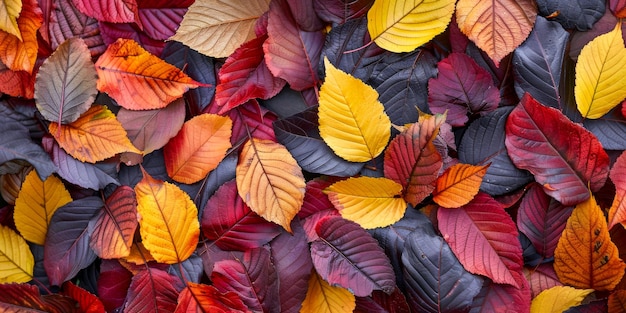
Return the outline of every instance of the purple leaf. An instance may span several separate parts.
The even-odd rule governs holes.
[[[600,19],[605,12],[605,0],[537,0],[537,6],[540,15],[545,16],[558,12],[553,18],[555,21],[560,23],[564,28],[569,29],[575,28],[580,31],[585,31],[591,29],[594,23]]]
[[[101,36],[98,21],[81,13],[69,0],[53,1],[53,8],[51,8],[50,26],[45,28],[43,26],[39,31],[48,33],[50,40],[51,49],[55,50],[60,45],[66,40],[73,37],[81,37],[87,45],[93,58],[97,57],[104,52],[107,48]]]
[[[524,285],[519,289],[509,285],[497,284],[486,278],[483,286],[479,294],[475,297],[470,309],[469,313],[492,312],[529,312],[531,300],[529,287],[527,281],[523,280]]]
[[[314,6],[318,16],[323,20],[327,22],[342,24],[365,15],[374,2],[374,0],[313,0]]]
[[[116,41],[119,38],[133,39],[149,52],[155,55],[160,55],[165,45],[165,42],[161,40],[155,40],[150,37],[135,24],[123,23],[110,23],[101,21],[99,24],[100,31],[105,44],[109,45]]]
[[[137,0],[138,10],[138,16],[143,28],[147,35],[156,40],[167,40],[175,33],[186,12],[188,7],[195,1],[191,0],[156,0]]]
[[[287,0],[291,13],[298,25],[301,30],[306,31],[318,31],[322,29],[325,25],[323,21],[316,14],[314,2],[310,0]]]

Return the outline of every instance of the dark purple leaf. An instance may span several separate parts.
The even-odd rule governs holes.
[[[356,307],[353,313],[411,313],[410,309],[404,294],[396,287],[391,295],[389,295],[381,291],[375,290],[371,297],[356,297]]]
[[[199,283],[204,273],[203,262],[202,258],[196,254],[192,254],[190,257],[181,263],[171,265],[168,270],[168,274],[174,275],[180,279],[180,281],[186,281],[195,283]]]
[[[33,271],[33,281],[36,280],[40,283],[47,287],[51,286],[50,285],[48,277],[44,267],[44,246],[39,245],[30,243],[29,246],[34,258],[35,263]]]
[[[217,168],[210,172],[206,179],[201,182],[202,183],[201,188],[195,196],[191,195],[192,199],[199,210],[199,216],[201,216],[204,208],[208,200],[220,186],[235,178],[236,166],[238,162],[238,154],[234,153],[226,156],[220,163]]]
[[[165,42],[161,40],[155,40],[150,37],[135,24],[121,23],[112,23],[100,21],[99,26],[103,40],[106,45],[110,45],[119,38],[133,39],[149,52],[155,55],[160,55],[165,45]]]
[[[475,297],[471,307],[470,313],[491,312],[515,313],[522,312],[529,312],[531,300],[529,287],[527,281],[523,280],[524,285],[519,289],[509,285],[497,284],[486,278],[485,279],[479,294]]]
[[[618,22],[618,20],[615,15],[614,16],[610,10],[606,10],[604,14],[598,21],[594,23],[592,29],[585,31],[574,31],[571,37],[569,51],[569,55],[573,60],[577,60],[577,58],[581,50],[585,45],[596,37],[600,35],[608,32],[612,30]],[[622,25],[622,33],[623,37],[626,37],[626,25]]]
[[[517,168],[510,159],[505,146],[505,127],[507,118],[513,108],[511,106],[498,109],[483,116],[472,122],[466,130],[461,140],[458,151],[458,155],[460,162],[468,164],[479,165],[491,164],[483,178],[480,189],[485,192],[493,196],[496,196],[508,193],[525,185],[533,180],[532,175],[528,172]]]
[[[226,251],[221,249],[213,244],[209,244],[205,240],[196,251],[198,255],[202,258],[204,271],[207,277],[210,277],[213,271],[214,264],[220,261],[227,260],[241,260],[243,257],[243,252],[237,251]]]
[[[618,108],[610,112],[606,115],[599,119],[587,119],[583,120],[584,127],[595,135],[602,145],[605,150],[626,150],[626,120],[620,111],[618,105]]]
[[[282,313],[289,312],[299,312],[307,292],[309,279],[313,267],[308,242],[304,230],[298,218],[291,222],[293,234],[283,232],[270,243],[272,259],[278,275],[279,287],[280,308]]]
[[[414,312],[452,312],[466,310],[472,302],[473,297],[480,291],[482,284],[481,278],[466,271],[443,239],[425,228],[418,227],[405,238],[404,249],[401,260],[407,288],[407,299]]]
[[[177,284],[176,279],[164,271],[156,268],[150,268],[142,270],[133,277],[129,289],[124,307],[124,313],[161,312],[174,312],[177,305],[177,300],[179,292],[175,286]]]
[[[313,107],[287,118],[274,122],[274,130],[276,134],[276,139],[287,148],[303,170],[314,173],[335,176],[342,176],[346,177],[355,175],[363,167],[362,163],[349,162],[337,156],[326,144],[319,136],[317,107]]]
[[[314,7],[319,18],[327,22],[342,24],[365,15],[374,2],[374,0],[313,0]]]
[[[51,218],[45,241],[44,256],[44,267],[52,285],[61,286],[63,282],[67,281],[75,276],[82,269],[86,267],[94,261],[97,257],[89,245],[88,225],[90,220],[99,209],[104,205],[101,199],[97,197],[87,197],[77,200],[75,200],[57,209]]]
[[[238,107],[234,110],[230,111],[229,116],[233,122],[233,126],[231,138],[231,143],[235,146],[241,145],[242,141],[243,140],[247,139],[249,134],[255,138],[275,141],[276,138],[272,124],[276,119],[276,115],[272,112],[259,105],[259,103],[255,100],[250,100],[250,101]]]
[[[484,51],[479,48],[471,41],[467,44],[465,53],[469,56],[481,67],[490,73],[496,86],[500,91],[500,105],[505,106],[518,104],[519,100],[514,87],[514,75],[512,67],[512,54],[505,56],[501,61],[497,67],[493,61]]]
[[[604,312],[608,312],[608,308],[607,299],[595,300],[587,303],[572,307],[564,311],[563,313],[591,313]]]
[[[540,15],[545,16],[555,15],[552,19],[560,23],[564,28],[569,29],[575,28],[580,31],[585,31],[591,29],[594,23],[600,19],[605,12],[605,0],[537,0],[537,5]]]
[[[381,290],[387,293],[391,293],[395,287],[395,276],[389,260],[374,238],[356,223],[336,216],[324,217],[317,224],[316,229],[319,239],[314,241],[311,245],[311,252],[313,263],[318,274],[331,285],[336,284],[352,291],[355,296],[369,296],[373,290]]]
[[[220,248],[226,250],[233,250],[244,251],[251,249],[260,247],[267,243],[280,234],[280,226],[267,221],[252,211],[250,209],[237,194],[236,182],[231,180],[220,187],[207,203],[204,209],[201,222],[201,226],[204,236]]]
[[[557,22],[549,21],[538,15],[533,30],[523,44],[514,51],[512,63],[515,75],[515,87],[518,97],[522,97],[525,91],[530,94],[541,103],[545,105],[557,108],[561,107],[560,83],[563,59],[566,47],[569,37],[569,33],[563,29],[561,25]]]
[[[82,38],[89,48],[92,57],[97,57],[106,50],[106,46],[100,34],[99,24],[97,20],[82,13],[72,4],[70,0],[53,1],[53,8],[51,8],[51,14],[49,27],[39,29],[42,33],[47,32],[49,36],[51,49],[56,50],[56,48],[66,40],[73,37],[78,37]]]
[[[147,35],[156,40],[167,40],[173,35],[180,24],[187,9],[194,1],[192,0],[186,0],[182,1],[178,0],[137,0],[138,10],[138,16],[143,28]]]
[[[317,15],[314,6],[314,2],[310,0],[287,0],[291,13],[300,28],[304,31],[318,31],[322,29],[326,25]]]
[[[259,99],[261,106],[271,111],[279,118],[286,118],[305,110],[309,107],[317,105],[317,97],[314,92],[314,101],[313,105],[309,105],[310,97],[310,92],[313,88],[306,89],[302,91],[296,91],[290,88],[283,88],[277,95],[267,100]]]

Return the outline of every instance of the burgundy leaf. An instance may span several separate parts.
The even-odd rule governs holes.
[[[191,0],[156,0],[137,0],[138,10],[138,17],[147,35],[156,40],[167,40],[175,33],[186,12],[188,7],[195,1]]]
[[[311,242],[319,238],[315,230],[318,221],[327,216],[341,216],[338,211],[330,201],[323,190],[340,179],[336,178],[319,177],[307,182],[306,186],[304,200],[302,207],[298,213],[298,217],[305,220],[304,221],[303,225],[308,241]]]
[[[505,312],[509,313],[525,312],[529,312],[531,300],[528,284],[525,279],[522,280],[523,286],[519,289],[509,285],[498,284],[494,283],[488,279],[486,279],[479,294],[475,297],[470,310],[471,313],[486,312]]]
[[[273,128],[272,124],[276,119],[275,114],[261,106],[259,104],[256,100],[251,100],[235,109],[229,112],[229,116],[233,122],[233,128],[231,138],[231,143],[235,146],[240,145],[242,141],[246,139],[250,133],[250,135],[255,138],[276,141],[276,137]]]
[[[543,106],[532,98],[529,94],[525,94],[519,105],[512,111],[507,120],[505,145],[513,163],[519,168],[528,170],[535,176],[535,180],[543,186],[546,193],[564,205],[575,205],[589,198],[588,186],[592,191],[597,191],[604,185],[609,173],[609,159],[601,144],[594,135],[579,125],[572,122],[556,109]]]
[[[87,45],[93,58],[97,57],[105,51],[106,47],[100,34],[99,24],[97,20],[82,13],[72,4],[70,0],[53,1],[53,8],[51,11],[50,23],[49,27],[42,27],[40,31],[49,35],[51,49],[56,50],[56,48],[66,40],[73,37],[81,37]]]
[[[211,275],[211,279],[215,287],[222,292],[236,292],[252,312],[280,312],[277,274],[275,269],[271,262],[271,256],[269,250],[265,248],[247,250],[244,254],[243,259],[237,260],[225,260],[215,263],[214,269]]]
[[[287,0],[291,13],[294,19],[297,23],[300,28],[304,31],[318,31],[322,29],[325,25],[323,21],[316,14],[314,6],[314,2],[310,0]]]
[[[136,0],[72,0],[72,2],[81,13],[94,18],[101,22],[120,23],[130,23],[135,22],[140,25],[140,21],[138,18],[138,8]]]
[[[133,275],[116,260],[103,260],[101,266],[101,271],[98,280],[98,294],[100,299],[103,303],[107,312],[113,311],[123,305],[127,292],[131,283]]]
[[[396,287],[390,295],[378,290],[374,291],[370,297],[356,297],[356,307],[354,311],[356,313],[411,313],[410,308],[404,295],[400,289]]]
[[[165,42],[161,40],[155,40],[150,37],[135,24],[121,23],[109,23],[100,21],[99,26],[103,40],[106,45],[110,45],[119,38],[132,39],[141,45],[146,50],[155,55],[160,55],[165,45]]]
[[[61,286],[63,282],[71,279],[82,269],[86,267],[94,261],[97,257],[90,247],[89,242],[88,225],[90,220],[94,215],[103,205],[102,200],[97,197],[88,197],[73,201],[57,209],[50,220],[45,242],[44,257],[44,267],[52,285]]]
[[[179,293],[175,286],[177,283],[173,277],[164,271],[154,268],[150,268],[139,271],[132,279],[126,299],[124,310],[125,313],[160,312],[173,312],[176,308]]]
[[[389,260],[374,238],[356,223],[336,216],[322,218],[317,224],[316,229],[319,239],[314,241],[311,245],[311,254],[315,268],[322,278],[332,285],[336,284],[352,291],[355,296],[363,297],[368,296],[375,290],[381,290],[387,293],[391,293],[395,287],[395,276]]]
[[[216,88],[216,96],[215,101],[220,108],[218,114],[224,114],[236,107],[254,98],[268,99],[276,95],[286,84],[285,80],[273,76],[269,70],[264,60],[263,44],[268,37],[265,35],[246,42],[237,49],[226,60],[219,73],[219,83]]]
[[[17,307],[14,312],[22,312],[18,308],[24,309],[28,308],[47,312],[47,305],[41,297],[39,290],[36,285],[9,283],[11,284],[0,284],[0,309],[5,308],[7,312],[11,312],[7,307],[19,306]],[[25,310],[23,311],[27,312],[29,311]]]
[[[239,251],[227,251],[221,249],[215,245],[207,243],[208,241],[204,241],[197,250],[197,254],[202,258],[204,272],[208,278],[211,276],[214,268],[215,263],[225,260],[241,260],[243,257],[243,252]]]
[[[437,113],[444,114],[447,110],[447,121],[453,126],[463,126],[468,120],[467,113],[474,114],[478,113],[483,114],[496,109],[500,101],[500,96],[499,91],[494,84],[492,78],[487,71],[478,65],[475,61],[465,54],[457,53],[451,53],[449,56],[438,63],[438,67],[439,73],[437,77],[429,80],[428,95],[428,101],[430,109],[433,113]]]
[[[610,9],[616,17],[622,18],[626,17],[626,0],[609,0],[609,7]]]
[[[272,0],[270,4],[268,20],[268,38],[263,45],[263,49],[265,53],[265,60],[268,67],[274,76],[279,77],[287,81],[292,89],[300,91],[317,85],[319,80],[317,73],[321,50],[324,44],[324,35],[321,31],[313,32],[307,32],[300,29],[292,15],[286,0]]]
[[[323,20],[327,22],[331,22],[341,24],[348,22],[350,20],[358,18],[367,14],[368,11],[374,2],[374,0],[313,0],[314,6],[318,16]]]
[[[270,241],[280,233],[280,226],[267,221],[251,210],[238,195],[235,181],[231,180],[220,187],[209,200],[204,209],[201,221],[201,227],[204,235],[208,240],[212,240],[217,247],[226,250],[233,250],[244,251],[262,246]]]
[[[532,298],[536,297],[540,293],[544,290],[548,289],[555,286],[561,286],[563,285],[559,280],[553,266],[553,263],[544,263],[532,268],[524,268],[524,274],[526,279],[529,283],[529,287],[531,291]]]
[[[79,304],[81,312],[92,313],[103,312],[105,308],[103,304],[96,295],[90,293],[84,289],[77,286],[71,282],[66,282],[63,286],[63,295],[67,296],[75,300]]]

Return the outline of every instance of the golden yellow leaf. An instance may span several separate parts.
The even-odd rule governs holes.
[[[86,112],[75,121],[69,124],[59,126],[57,123],[49,123],[49,130],[61,147],[69,154],[80,161],[94,163],[111,157],[122,152],[131,152],[141,154],[141,151],[134,147],[130,141],[125,130],[112,112],[106,106],[98,105],[94,105]]]
[[[269,9],[269,0],[197,0],[190,6],[174,36],[169,40],[176,40],[205,55],[218,58],[227,57],[231,54],[243,43],[255,37],[254,26],[258,18]]]
[[[403,52],[409,52],[426,43],[445,30],[451,19],[454,12],[456,0],[376,0],[368,12],[368,29],[370,36],[378,46],[389,51],[398,53]]]
[[[520,45],[529,35],[534,25],[537,13],[537,6],[533,0],[459,0],[456,6],[456,20],[461,31],[481,49],[486,52],[496,65],[507,55]]]
[[[597,37],[582,48],[576,65],[575,84],[574,91],[578,110],[584,118],[596,119],[604,115],[626,98],[626,80],[623,79],[626,72],[626,48],[622,39],[621,22],[611,31]]]
[[[49,176],[43,183],[34,169],[26,176],[15,202],[15,206],[14,217],[16,228],[25,239],[36,244],[43,245],[45,242],[48,226],[54,212],[60,207],[72,201],[71,196],[60,179],[53,175]]]
[[[300,313],[351,313],[356,307],[355,297],[351,292],[344,288],[339,286],[331,286],[325,281],[315,272],[313,272],[310,277],[306,296],[301,308]]]
[[[38,49],[38,44],[37,33],[43,22],[43,14],[36,0],[23,0],[21,10],[17,19],[17,24],[21,35],[17,36],[8,32],[0,31],[0,62],[13,71],[24,71],[30,74],[33,70],[37,59]]]
[[[185,260],[195,251],[199,238],[199,231],[198,210],[188,194],[175,185],[155,179],[142,169],[143,179],[134,187],[138,204],[137,209],[139,220],[140,232],[143,244],[157,262],[169,264],[179,263]]]
[[[319,129],[321,137],[332,150],[339,156],[348,161],[355,162],[367,162],[382,153],[391,135],[391,122],[384,110],[383,106],[378,100],[378,93],[374,89],[358,79],[336,68],[325,57],[326,78],[320,89],[319,106]]]
[[[619,257],[617,246],[612,242],[609,234],[606,220],[602,211],[596,202],[592,194],[589,199],[577,205],[574,209],[558,242],[554,255],[554,269],[561,283],[584,289],[593,289],[601,291],[609,291],[614,289],[623,276],[626,265]]]
[[[594,291],[593,289],[578,289],[567,286],[556,286],[543,291],[532,300],[530,311],[532,313],[561,313],[573,306],[580,305],[585,297]]]
[[[470,202],[479,191],[482,180],[488,169],[489,165],[481,166],[476,166],[468,164],[455,164],[446,170],[436,181],[436,187],[433,193],[433,200],[442,207],[449,208],[458,208]]]
[[[369,229],[391,225],[401,219],[405,212],[407,205],[406,201],[402,197],[402,185],[384,177],[380,178],[367,177],[363,176],[361,177],[351,178],[337,182],[333,184],[324,190],[335,207],[344,218],[355,222],[365,229]]]
[[[130,254],[122,259],[125,261],[136,265],[142,265],[148,263],[146,262],[155,261],[154,257],[151,254],[145,247],[142,242],[138,242],[133,244],[130,249]]]
[[[301,207],[304,201],[305,181],[300,167],[285,147],[278,143],[268,140],[263,140],[252,138],[243,147],[236,170],[236,182],[239,195],[252,210],[265,219],[280,225],[291,233],[290,223]]]
[[[22,39],[20,31],[18,26],[17,19],[19,16],[22,9],[22,0],[2,0],[0,3],[0,30],[4,31],[17,37],[21,41]]]
[[[26,241],[18,234],[8,227],[0,225],[0,284],[9,283],[23,283],[31,281],[33,277],[34,263],[34,258]]]

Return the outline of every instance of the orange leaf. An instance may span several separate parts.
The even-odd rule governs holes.
[[[90,240],[90,246],[99,257],[106,259],[122,258],[128,256],[130,253],[134,235],[138,224],[136,208],[137,204],[135,194],[133,189],[127,186],[120,186],[108,197],[103,208],[99,212],[92,220],[90,224],[91,233]]]
[[[132,152],[142,154],[139,150],[134,147],[128,138],[126,132],[115,116],[106,106],[94,105],[74,122],[66,125],[59,125],[55,123],[49,123],[49,130],[61,147],[69,154],[82,162],[87,162],[94,163],[111,157],[122,152]]]
[[[456,20],[462,32],[480,48],[487,53],[496,65],[507,55],[520,45],[529,35],[533,27],[537,13],[537,7],[533,0],[459,0],[456,6]]]
[[[130,254],[122,259],[125,261],[137,265],[143,265],[151,261],[155,261],[154,257],[151,254],[145,247],[141,241],[132,245],[130,250]]]
[[[185,260],[195,251],[199,237],[199,225],[197,208],[188,195],[175,185],[155,179],[142,169],[143,178],[135,187],[135,191],[138,205],[137,210],[139,218],[140,232],[144,246],[148,249],[157,262],[170,264],[179,263]]]
[[[17,20],[17,24],[22,38],[0,30],[0,61],[12,70],[17,71],[24,71],[31,73],[35,65],[37,57],[38,50],[37,31],[41,26],[43,22],[43,14],[36,1],[37,0],[24,0],[22,3],[22,9]]]
[[[285,147],[278,143],[268,140],[262,140],[253,138],[244,145],[236,170],[236,182],[239,195],[250,208],[259,215],[269,221],[279,224],[291,233],[290,223],[303,204],[305,188],[305,183],[301,168]]]
[[[26,176],[19,193],[16,199],[15,206],[14,218],[17,229],[26,240],[41,245],[45,243],[48,226],[54,212],[60,207],[72,201],[72,198],[59,178],[53,175],[49,176],[45,181],[41,181],[35,169]]]
[[[356,306],[355,297],[351,292],[344,288],[339,286],[332,286],[324,280],[315,272],[313,272],[309,279],[308,289],[305,299],[302,304],[301,313],[346,313],[353,312]]]
[[[243,302],[235,292],[230,291],[222,294],[218,289],[213,286],[188,282],[186,288],[181,291],[178,298],[178,304],[175,313],[196,312],[230,312],[234,313],[243,312],[248,312],[247,308]]]
[[[34,95],[35,73],[30,74],[25,71],[12,71],[0,61],[0,81],[3,82],[0,86],[0,93],[5,93],[14,97],[21,97],[29,99],[33,99]]]
[[[616,290],[608,296],[608,313],[621,313],[626,312],[626,290]]]
[[[222,161],[231,145],[230,139],[232,131],[232,122],[230,118],[212,114],[201,114],[184,123],[182,128],[175,137],[170,140],[165,146],[163,152],[168,175],[175,181],[187,184],[191,184],[200,181]]]
[[[616,190],[613,202],[608,214],[608,228],[610,229],[615,225],[620,223],[626,228],[626,152],[624,152],[618,157],[611,170],[609,176],[614,185]]]
[[[98,75],[97,89],[105,92],[118,102],[121,107],[131,110],[161,109],[174,100],[182,96],[187,90],[206,85],[195,81],[174,66],[149,53],[133,40],[119,38],[116,42],[112,43],[99,58],[95,65]]]
[[[617,247],[611,240],[603,213],[592,195],[588,200],[577,205],[569,218],[555,250],[555,256],[554,267],[558,277],[562,283],[583,289],[593,289],[601,291],[612,290],[619,282],[624,274],[626,266],[619,256]]]
[[[433,193],[433,200],[439,205],[446,208],[458,208],[470,202],[478,192],[483,178],[489,166],[490,165],[481,166],[477,166],[466,164],[457,164],[447,169],[437,180],[435,189]]]

